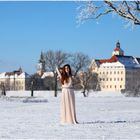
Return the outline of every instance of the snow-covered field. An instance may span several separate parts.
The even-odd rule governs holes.
[[[89,97],[84,98],[80,92],[76,92],[76,102],[77,118],[80,124],[72,125],[68,125],[64,126],[59,123],[60,117],[60,99],[61,93],[60,91],[57,98],[53,96],[53,92],[51,90],[50,92],[46,91],[35,92],[35,96],[31,99],[29,91],[23,92],[14,92],[10,91],[12,92],[7,92],[7,97],[0,97],[0,139],[61,139],[114,139],[132,139],[130,140],[140,139],[140,98],[129,97],[125,97],[119,93],[90,93]]]

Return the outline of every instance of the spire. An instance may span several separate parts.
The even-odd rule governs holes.
[[[22,72],[22,68],[20,66],[19,71],[21,74]]]
[[[119,40],[116,44],[116,48],[120,48],[120,43]]]
[[[43,52],[41,52],[39,60],[37,66],[37,73],[40,75],[44,74],[42,73],[46,71],[45,66],[45,61]]]
[[[45,62],[42,50],[41,52],[39,62],[40,63],[44,63]]]

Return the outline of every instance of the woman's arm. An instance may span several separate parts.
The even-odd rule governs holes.
[[[57,73],[59,78],[61,79],[62,76],[61,75],[60,70],[59,72],[58,67],[56,67],[56,71]]]

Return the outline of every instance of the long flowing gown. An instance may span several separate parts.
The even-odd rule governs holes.
[[[62,89],[61,104],[61,124],[75,124],[77,123],[76,116],[75,103],[75,99],[74,90],[72,84],[72,78],[70,77],[67,83],[64,80],[64,84],[62,85]]]

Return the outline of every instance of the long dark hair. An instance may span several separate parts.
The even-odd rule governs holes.
[[[65,64],[63,67],[62,75],[61,82],[63,85],[65,80],[67,84],[69,77],[73,76],[72,75],[71,68],[69,64]],[[66,73],[65,68],[66,67],[70,68],[69,69],[69,75]]]

